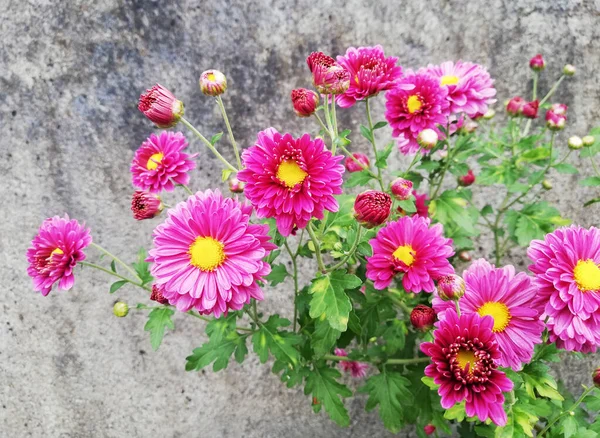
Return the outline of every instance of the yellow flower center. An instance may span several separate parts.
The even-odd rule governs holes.
[[[159,152],[160,153],[153,154],[149,159],[147,163],[147,169],[149,170],[153,170],[157,168],[159,163],[161,163],[162,160],[164,156],[164,154]]]
[[[60,255],[64,254],[64,251],[57,247],[57,248],[52,251],[50,255],[50,257],[51,257],[57,254]]]
[[[407,107],[410,114],[414,113],[422,108],[422,103],[418,95],[410,95],[407,101]]]
[[[579,260],[574,269],[574,277],[578,287],[582,291],[596,291],[600,290],[600,269],[594,261],[589,259],[587,260]]]
[[[207,78],[209,81],[214,82],[215,80],[215,74],[211,72],[207,74]]]
[[[454,85],[458,84],[459,80],[458,76],[452,75],[443,75],[440,81],[440,85],[442,86],[447,85]]]
[[[293,188],[297,184],[302,183],[308,174],[293,160],[286,160],[281,163],[278,168],[276,176],[280,180],[285,183],[288,188]]]
[[[456,357],[458,362],[459,367],[465,372],[467,365],[469,365],[469,374],[473,373],[476,362],[477,364],[477,359],[473,351],[469,350],[460,349]]]
[[[492,332],[496,333],[503,332],[506,328],[511,320],[511,316],[510,312],[508,308],[504,303],[498,302],[487,302],[479,308],[477,312],[481,317],[488,316],[492,316],[494,323]]]
[[[222,243],[210,237],[197,237],[194,242],[190,246],[189,250],[190,258],[190,263],[197,268],[203,271],[213,271],[217,268],[222,265],[225,259],[224,246]]]
[[[401,261],[408,266],[410,266],[414,263],[415,257],[415,252],[412,247],[413,246],[408,245],[404,245],[397,248],[392,254],[397,260]]]
[[[356,84],[359,84],[359,78],[357,74],[354,78]]]

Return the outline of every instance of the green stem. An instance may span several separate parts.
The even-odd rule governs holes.
[[[595,162],[591,154],[590,153],[589,157],[592,164],[594,170],[597,175],[600,176],[600,172],[599,172]]]
[[[135,286],[139,287],[148,291],[151,291],[151,289],[141,284],[130,279],[112,271],[101,266],[90,262],[81,261],[77,264],[94,268],[127,282]]]
[[[533,76],[532,98],[533,101],[535,101],[537,97],[537,92],[539,73],[536,71],[534,71]]]
[[[325,273],[327,271],[323,263],[320,247],[317,237],[316,237],[312,222],[309,222],[307,228],[306,228],[312,241],[315,248],[315,254],[320,272]]]
[[[286,238],[284,241],[284,245],[291,259],[292,263],[293,270],[294,290],[294,310],[293,329],[295,333],[297,326],[297,300],[299,287],[298,284],[298,272],[296,258],[297,254],[292,253]]]
[[[371,116],[369,98],[365,99],[366,105],[366,113],[369,127],[371,135],[371,142],[373,150],[375,163],[378,157],[377,154],[377,149],[375,139],[375,135],[373,129],[373,125]],[[376,166],[377,168],[377,178],[379,182],[382,191],[385,191],[380,168]]]
[[[207,317],[194,312],[195,311],[188,311],[186,313],[201,320],[208,322],[210,322],[214,321],[214,318]],[[249,332],[253,332],[256,331],[250,328],[236,326],[236,330]]]
[[[237,172],[237,169],[226,160],[216,149],[210,142],[210,141],[203,136],[190,122],[185,119],[186,118],[181,117],[180,121],[189,129],[199,138],[204,142],[206,146],[226,167],[234,172]]]
[[[450,141],[446,138],[445,142],[446,142],[448,149],[448,155],[447,155],[445,163],[439,178],[439,182],[437,185],[435,190],[430,198],[432,200],[434,200],[438,193],[443,183],[445,175],[449,167],[450,163],[453,158],[451,152],[451,145]]]
[[[332,141],[332,145],[334,139],[331,132],[329,130],[325,125],[324,123],[317,113],[315,111],[314,115],[323,129],[330,137]]]
[[[455,305],[456,309],[457,316],[461,316],[460,306],[459,304],[459,300],[454,300]]]
[[[429,362],[431,357],[415,357],[417,358],[397,359],[389,359],[386,361],[368,361],[374,363],[383,363],[393,365],[405,365],[421,363]],[[326,360],[337,361],[354,361],[346,356],[329,355],[325,355],[321,357]],[[363,359],[361,362],[365,362]]]
[[[370,170],[369,167],[357,160],[352,153],[345,148],[345,146],[339,145],[340,149],[352,160],[360,166],[366,171],[374,178],[377,179],[377,175]]]
[[[90,245],[111,258],[122,266],[138,280],[139,280],[141,284],[141,277],[140,279],[137,273],[137,272],[124,262],[116,256],[108,251],[102,247],[92,242]]]
[[[220,95],[219,94],[216,98],[217,103],[221,111],[228,133],[229,138],[234,150],[238,167],[241,171],[242,165],[238,148],[228,118],[224,104]]]
[[[183,184],[180,185],[190,196],[194,194],[192,190],[187,186]]]
[[[338,127],[337,123],[336,106],[335,97],[332,97],[332,109],[331,113],[333,129],[334,137],[337,138],[338,136]],[[332,154],[335,154],[336,148],[336,142],[334,139],[332,146],[332,151],[331,149]]]
[[[560,84],[564,79],[566,75],[561,75],[561,76],[550,90],[546,95],[540,102],[539,105],[540,107],[555,93],[558,88]]]
[[[564,411],[558,416],[547,424],[545,428],[538,434],[538,437],[541,438],[550,428],[553,425],[562,418],[567,415],[568,415],[578,407],[583,401],[586,396],[595,389],[595,386],[590,386],[592,387],[587,388],[580,397],[568,410]]]
[[[357,248],[359,242],[362,229],[362,228],[357,222],[358,231],[357,229],[356,237],[349,251],[343,259],[334,265],[328,268],[328,272],[330,272],[334,271],[344,265],[348,260],[355,252]]]
[[[423,154],[421,154],[421,151],[422,147],[419,147],[418,151],[416,152],[415,156],[407,169],[404,173],[404,177],[405,175],[406,177],[416,163],[420,161],[423,156]]]
[[[333,139],[333,128],[332,128],[330,112],[329,105],[329,95],[325,94],[324,96],[323,94],[324,101],[324,105],[323,105],[326,124],[327,124],[327,129],[332,139]]]

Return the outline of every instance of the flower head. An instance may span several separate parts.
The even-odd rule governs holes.
[[[515,117],[513,116],[518,116],[522,114],[522,111],[524,106],[527,102],[522,98],[519,96],[517,96],[510,99],[506,106],[506,110],[509,115]]]
[[[395,81],[401,77],[402,73],[401,67],[396,65],[398,58],[385,56],[383,49],[380,45],[371,47],[348,48],[345,55],[337,57],[338,63],[348,71],[350,79],[349,87],[345,93],[338,96],[336,100],[339,106],[343,108],[351,107],[357,102],[375,95],[384,90],[389,90],[393,86]]]
[[[467,416],[477,416],[481,422],[489,419],[497,425],[502,426],[506,424],[507,416],[503,409],[504,397],[503,392],[512,391],[513,382],[502,372],[497,370],[500,351],[493,330],[494,321],[491,316],[480,317],[477,313],[463,314],[460,317],[450,308],[446,313],[445,319],[436,323],[436,329],[433,333],[434,342],[421,344],[421,351],[432,358],[433,363],[425,367],[425,375],[433,378],[435,383],[441,386],[437,391],[441,397],[441,405],[445,410],[464,400]]]
[[[466,175],[461,176],[457,178],[458,182],[459,185],[463,187],[467,187],[471,185],[475,182],[476,178],[472,170],[470,169],[469,169]]]
[[[568,145],[569,149],[575,150],[579,150],[580,149],[584,146],[583,141],[579,136],[573,136],[568,139]]]
[[[426,129],[432,129],[437,131],[437,124],[446,125],[448,120],[449,108],[449,103],[447,99],[448,88],[440,85],[438,79],[422,72],[416,73],[409,71],[406,76],[397,81],[396,86],[386,93],[386,111],[385,116],[393,130],[393,136],[398,138],[398,145],[402,153],[406,155],[413,154],[419,150],[417,139],[420,132]]]
[[[456,63],[449,61],[437,66],[431,65],[427,67],[426,72],[438,79],[440,84],[448,89],[448,94],[447,98],[450,103],[450,111],[455,114],[464,113],[470,117],[474,117],[478,114],[483,114],[487,112],[488,106],[496,101],[494,98],[496,91],[493,85],[493,81],[485,68],[480,65],[469,62],[457,61]]]
[[[389,194],[383,192],[371,190],[367,190],[356,197],[354,205],[354,216],[359,223],[366,228],[373,228],[384,223],[391,214],[392,200]]]
[[[534,262],[528,268],[535,276],[535,283],[538,289],[533,301],[532,306],[543,310],[540,319],[548,318],[547,327],[550,333],[550,340],[560,348],[572,351],[595,352],[600,342],[600,229],[593,227],[586,229],[579,226],[573,226],[560,228],[546,235],[543,241],[537,240],[532,241],[528,250],[528,257]]]
[[[354,153],[351,155],[355,158],[348,157],[345,159],[344,164],[347,171],[351,173],[361,171],[369,167],[370,163],[369,158],[365,154],[359,153]]]
[[[315,76],[315,85],[318,91],[323,94],[329,94],[338,95],[347,91],[350,84],[350,77],[348,72],[343,67],[336,63],[327,69],[319,70],[320,76]]]
[[[521,112],[522,116],[529,119],[534,119],[538,117],[539,102],[540,101],[536,100],[534,101],[528,102],[523,105]]]
[[[194,159],[198,154],[190,155],[181,152],[189,145],[181,132],[162,131],[159,136],[152,134],[140,147],[136,152],[130,169],[132,176],[133,185],[156,194],[162,190],[173,191],[176,184],[186,185],[190,181],[188,172],[196,167]]]
[[[159,84],[157,84],[140,95],[138,109],[151,121],[159,128],[168,128],[176,125],[184,113],[184,106],[182,102],[176,99],[174,95],[167,89]]]
[[[319,95],[314,91],[302,88],[292,90],[291,95],[292,102],[294,110],[297,116],[302,117],[309,117],[315,112],[320,100]]]
[[[437,292],[439,298],[444,301],[456,301],[465,295],[466,285],[464,279],[459,276],[455,274],[451,274],[440,278],[438,281]]]
[[[225,198],[217,191],[206,190],[205,192],[198,192],[168,211],[168,218],[153,231],[154,245],[149,254],[154,263],[151,270],[156,286],[162,288],[162,296],[184,313],[193,308],[204,314],[212,313],[217,317],[231,310],[239,310],[252,299],[263,300],[263,294],[257,282],[262,281],[272,268],[263,259],[276,246],[269,242],[268,225],[255,225],[248,222],[253,209],[230,198]]]
[[[545,67],[545,62],[541,54],[538,54],[533,57],[530,60],[529,64],[531,69],[538,72],[544,69]]]
[[[237,177],[231,177],[228,181],[229,186],[229,190],[233,193],[243,193],[244,187],[245,187],[245,183],[241,182]]]
[[[222,94],[226,91],[227,87],[227,81],[225,76],[222,72],[212,69],[214,70],[208,70],[204,72],[200,75],[199,81],[199,85],[201,90],[203,94],[214,97]]]
[[[576,67],[570,64],[566,64],[563,69],[563,74],[567,76],[574,76],[576,72]]]
[[[141,220],[154,218],[161,213],[164,207],[159,196],[158,195],[143,191],[135,191],[132,197],[131,208],[133,215],[136,220]]]
[[[437,132],[433,129],[428,128],[420,132],[417,136],[417,142],[419,146],[426,150],[430,150],[434,148],[437,144],[439,137]]]
[[[418,330],[422,331],[426,331],[433,327],[436,317],[435,311],[430,307],[422,304],[418,304],[411,312],[410,317],[411,324]]]
[[[326,149],[322,140],[318,138],[313,141],[307,133],[297,139],[288,134],[280,134],[273,127],[259,133],[257,143],[243,153],[244,169],[238,173],[238,179],[246,183],[244,194],[256,208],[258,217],[275,217],[278,229],[282,235],[288,236],[294,227],[305,228],[312,217],[323,219],[324,210],[335,212],[339,207],[334,195],[342,193],[341,187],[343,180],[344,167],[340,164],[344,156],[334,156]]]
[[[114,304],[113,309],[113,314],[118,317],[124,317],[128,315],[129,309],[128,304],[124,302],[119,301]]]
[[[360,362],[347,360],[341,360],[338,365],[341,370],[345,372],[350,372],[352,377],[357,378],[362,378],[366,376],[366,373],[369,367],[367,363]],[[347,356],[348,354],[344,349],[336,348],[334,351],[335,355],[340,356]]]
[[[86,256],[83,250],[92,242],[92,238],[87,228],[65,215],[63,219],[57,216],[45,220],[40,227],[38,233],[31,242],[32,246],[27,251],[27,260],[29,264],[27,271],[29,276],[33,279],[34,289],[46,297],[49,293],[54,284],[58,282],[58,288],[64,290],[70,290],[74,283],[74,276],[73,272],[77,263],[84,260]]]
[[[439,224],[429,227],[431,220],[417,216],[404,216],[397,221],[388,223],[385,227],[379,230],[375,238],[370,241],[373,251],[373,256],[367,258],[367,278],[374,281],[375,289],[382,290],[389,286],[396,274],[403,274],[402,281],[404,289],[408,292],[432,292],[436,289],[433,280],[451,274],[455,271],[447,259],[454,254],[450,239],[443,238],[443,226]]]
[[[582,142],[584,147],[588,147],[592,146],[595,142],[595,137],[591,135],[587,135],[582,138]]]
[[[390,189],[392,193],[396,200],[402,201],[410,199],[412,195],[413,187],[413,182],[409,180],[402,178],[397,178],[391,182]]]

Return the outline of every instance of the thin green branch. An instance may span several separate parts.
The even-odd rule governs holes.
[[[217,103],[219,107],[225,123],[230,141],[233,147],[236,158],[237,163],[240,170],[242,169],[242,165],[238,148],[237,144],[235,140],[229,120],[226,111],[224,104],[220,95],[219,94],[216,98]]]
[[[211,142],[207,139],[188,121],[185,118],[181,117],[180,121],[197,136],[200,140],[204,142],[207,148],[223,163],[226,167],[236,173],[238,169],[237,169],[226,160],[217,150]]]

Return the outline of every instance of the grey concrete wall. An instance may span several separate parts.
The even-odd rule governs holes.
[[[90,225],[96,242],[123,256],[132,255],[139,246],[149,244],[153,222],[135,223],[129,212],[131,187],[128,169],[133,152],[153,129],[135,108],[139,92],[157,81],[166,85],[185,101],[188,117],[208,135],[224,129],[214,104],[198,92],[197,79],[201,71],[215,67],[227,73],[230,89],[225,96],[240,144],[251,145],[257,131],[269,126],[298,133],[316,128],[310,121],[295,119],[288,101],[291,88],[308,84],[309,76],[303,59],[314,49],[337,55],[351,45],[381,44],[407,68],[457,57],[486,64],[496,78],[500,101],[522,91],[522,84],[529,74],[526,64],[529,56],[541,51],[548,61],[547,78],[556,76],[564,62],[576,64],[579,73],[558,92],[558,99],[570,105],[568,129],[560,138],[563,147],[569,134],[582,134],[599,123],[600,5],[599,1],[430,1],[362,2],[357,0],[280,2],[261,0],[238,2],[113,0],[100,1],[0,0],[0,186],[3,192],[0,219],[0,437],[226,436],[230,437],[387,436],[376,414],[363,413],[364,398],[347,400],[354,419],[349,429],[339,429],[323,415],[313,415],[302,390],[288,390],[253,356],[241,366],[232,364],[226,372],[185,373],[184,358],[204,340],[203,324],[179,314],[176,332],[168,334],[159,352],[152,353],[143,327],[146,316],[135,312],[123,320],[113,317],[107,279],[100,272],[78,272],[75,288],[67,293],[53,293],[45,298],[33,292],[26,272],[25,251],[43,218],[66,212]],[[559,203],[562,213],[584,225],[597,224],[598,208],[582,209],[579,205],[595,193],[577,188],[571,177],[556,175],[548,198]],[[194,140],[191,148],[200,152],[193,187],[221,187],[218,162]],[[586,381],[598,356],[581,361],[567,360],[556,371],[574,387]],[[291,292],[288,283],[266,293],[263,309],[290,315]],[[138,290],[122,289],[118,296],[132,303],[145,298]],[[346,125],[364,120],[362,114],[351,109],[342,116]],[[490,251],[485,238],[477,257]],[[513,261],[522,263],[522,252],[516,252]],[[358,137],[353,147],[367,149]],[[232,160],[230,149],[223,153]]]

